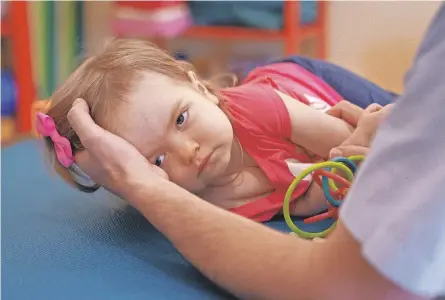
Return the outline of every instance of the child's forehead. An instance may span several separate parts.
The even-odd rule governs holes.
[[[117,134],[135,146],[141,153],[145,154],[148,149],[153,145],[156,145],[163,137],[165,131],[164,128],[166,123],[168,122],[169,116],[166,109],[160,109],[160,107],[150,107],[148,100],[144,103],[134,103],[124,108],[119,121],[120,125]]]
[[[175,101],[171,100],[171,98],[153,95],[145,93],[141,93],[135,96],[125,108],[124,106],[122,112],[127,124],[132,128],[142,127],[145,128],[150,128],[155,131],[156,131],[165,124],[170,117]]]
[[[153,74],[149,73],[143,75],[133,87],[128,96],[128,100],[129,107],[136,110],[140,109],[144,112],[156,112],[157,114],[161,113],[165,110],[167,110],[173,105],[178,94],[180,94],[180,90],[174,85],[171,79],[166,76],[159,74]]]
[[[163,89],[163,85],[157,84],[161,81],[150,81],[144,80],[135,85],[128,97],[127,103],[121,107],[119,122],[121,125],[119,129],[119,135],[137,147],[142,143],[147,144],[155,143],[161,138],[165,131],[165,127],[169,120],[172,112],[175,108],[176,104],[181,97],[175,93],[175,88],[170,88],[168,92]]]
[[[167,76],[155,73],[144,73],[136,83],[128,96],[130,106],[144,107],[148,106],[154,109],[164,110],[169,109],[184,92],[184,86],[175,81]]]

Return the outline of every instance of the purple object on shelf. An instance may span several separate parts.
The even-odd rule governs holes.
[[[16,111],[17,93],[17,89],[15,80],[13,74],[10,70],[2,70],[1,73],[1,116],[6,117],[13,116]]]

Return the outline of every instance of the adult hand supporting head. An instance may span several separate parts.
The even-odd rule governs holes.
[[[77,134],[86,150],[76,153],[75,160],[81,169],[96,183],[105,187],[114,193],[125,197],[138,182],[153,182],[162,178],[167,178],[166,173],[161,169],[150,164],[136,148],[123,139],[105,130],[99,126],[92,120],[87,103],[82,99],[77,99],[68,114],[68,120],[71,126]]]
[[[371,143],[382,121],[388,115],[394,104],[390,104],[383,107],[377,104],[372,104],[366,108],[359,116],[355,113],[353,121],[357,121],[357,125],[355,130],[348,139],[347,139],[339,146],[330,151],[330,157],[332,158],[340,156],[367,155]]]

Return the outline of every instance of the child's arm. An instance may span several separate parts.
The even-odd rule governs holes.
[[[290,117],[292,129],[291,141],[296,144],[317,155],[325,159],[329,157],[329,151],[333,148],[339,145],[352,133],[353,129],[352,127],[342,120],[316,110],[283,93],[277,91],[278,94],[282,99],[288,111]]]
[[[305,193],[295,201],[290,204],[290,214],[293,216],[298,216],[303,217],[315,215],[324,211],[328,208],[328,205],[322,189],[313,181]]]
[[[353,128],[344,121],[340,119],[316,110],[281,92],[277,91],[284,103],[288,111],[291,120],[292,132],[291,138],[292,142],[326,159],[328,158],[331,149],[338,146],[347,138],[351,135]],[[303,216],[316,214],[327,209],[327,203],[322,190],[317,184],[313,183],[302,197],[293,203],[290,211],[292,215]]]

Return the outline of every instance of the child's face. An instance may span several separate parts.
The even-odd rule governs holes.
[[[123,105],[120,118],[125,122],[117,134],[133,144],[151,163],[160,167],[167,173],[171,181],[192,192],[198,192],[228,172],[232,156],[232,148],[237,146],[234,140],[232,127],[228,118],[218,106],[216,97],[200,91],[194,79],[189,82],[178,82],[164,75],[148,73],[143,78],[135,87],[129,98],[129,105]]]

